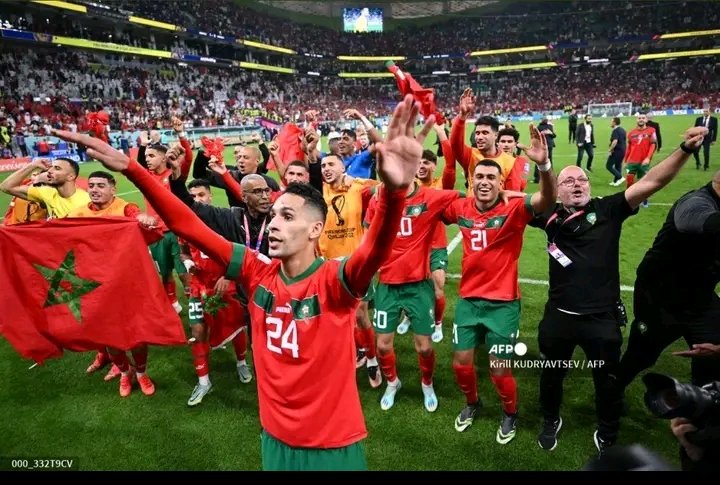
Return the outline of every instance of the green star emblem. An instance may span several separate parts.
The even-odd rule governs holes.
[[[89,293],[102,284],[96,281],[80,278],[76,273],[74,252],[72,250],[68,252],[58,268],[54,269],[37,264],[32,264],[43,276],[50,286],[46,300],[44,304],[44,308],[56,305],[66,304],[78,323],[82,323],[81,306],[81,296]]]

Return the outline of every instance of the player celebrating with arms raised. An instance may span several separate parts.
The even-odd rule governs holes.
[[[367,468],[361,441],[367,435],[355,380],[353,329],[358,301],[367,291],[374,274],[389,256],[402,215],[404,197],[414,178],[423,147],[414,139],[414,129],[419,107],[408,95],[397,107],[388,130],[387,141],[378,146],[381,158],[378,170],[385,184],[379,192],[376,223],[371,226],[361,247],[344,261],[327,261],[316,257],[316,246],[326,218],[327,207],[319,192],[307,185],[292,184],[273,206],[273,217],[269,226],[270,256],[276,258],[272,262],[241,245],[232,244],[204,226],[190,210],[165,190],[138,164],[99,140],[61,130],[55,133],[68,141],[87,145],[89,154],[111,169],[124,171],[150,201],[173,231],[227,268],[227,275],[241,284],[249,296],[258,387],[262,440],[263,469],[275,470],[321,469],[326,470],[345,470]],[[435,119],[431,116],[423,129],[426,133]]]

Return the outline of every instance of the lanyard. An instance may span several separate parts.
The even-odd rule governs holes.
[[[566,219],[561,223],[561,227],[573,219],[584,214],[585,213],[584,209],[579,211],[575,212]],[[551,223],[555,221],[558,217],[558,213],[553,213],[551,217],[548,220],[545,227],[547,229]]]
[[[250,247],[251,245],[251,234],[249,229],[249,225],[247,215],[243,212],[244,231],[245,230],[247,240],[246,241],[246,245]],[[256,243],[255,251],[259,251],[259,249],[262,243],[267,220],[267,218],[264,218]]]

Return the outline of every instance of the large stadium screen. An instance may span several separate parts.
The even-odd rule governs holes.
[[[356,32],[360,33],[369,32],[383,32],[383,8],[344,8],[343,12],[344,32]]]

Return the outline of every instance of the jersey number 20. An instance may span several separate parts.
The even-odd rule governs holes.
[[[295,319],[291,320],[285,329],[283,329],[283,320],[275,317],[266,317],[267,333],[267,348],[271,351],[279,354],[283,354],[283,349],[290,350],[293,358],[299,358],[299,350],[297,342],[297,325]],[[277,344],[278,338],[280,341],[278,346]]]

